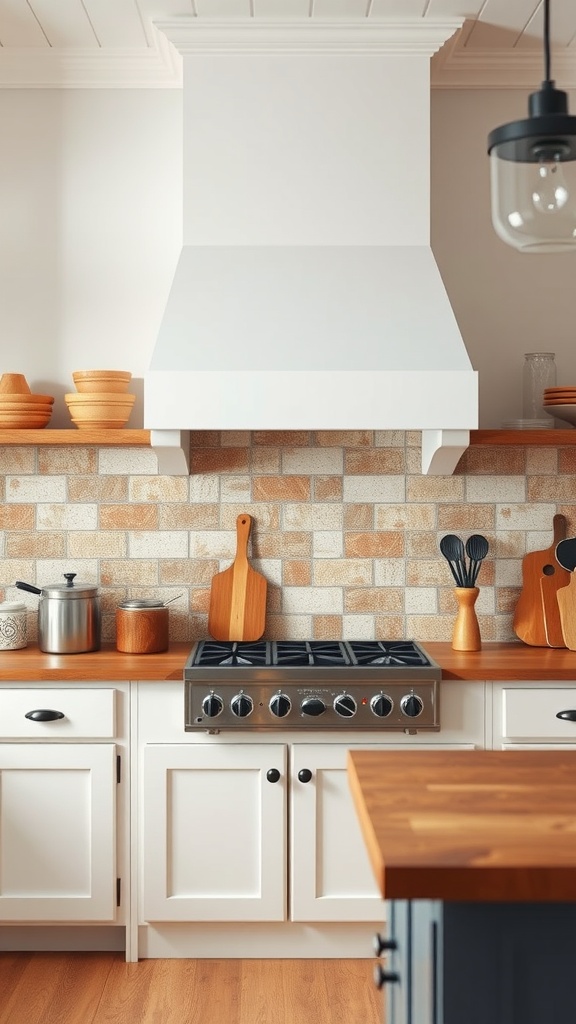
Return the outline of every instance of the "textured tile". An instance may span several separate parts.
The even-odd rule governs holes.
[[[407,614],[435,614],[438,609],[438,596],[436,587],[407,587],[405,593],[405,609]]]
[[[89,447],[38,447],[38,472],[42,475],[54,474],[71,476],[85,474],[93,475],[98,472],[98,461],[96,449]]]
[[[293,530],[311,531],[318,529],[338,530],[342,528],[343,516],[343,510],[341,505],[335,505],[318,503],[287,504],[283,506],[282,523],[284,529]]]
[[[187,477],[151,476],[131,476],[129,482],[129,497],[131,502],[188,502],[188,481]]]
[[[457,502],[462,503],[464,499],[464,479],[459,477],[409,476],[406,481],[406,500],[410,502],[428,503],[433,502]]]
[[[66,478],[62,476],[55,477],[29,476],[8,476],[6,480],[6,501],[20,504],[30,502],[62,502],[66,500]]]
[[[5,551],[6,557],[10,559],[47,557],[52,558],[62,558],[66,553],[66,536],[64,532],[58,533],[47,532],[40,534],[33,532],[12,532],[6,535]]]
[[[313,584],[319,588],[333,586],[358,586],[372,583],[372,563],[370,559],[359,559],[348,558],[344,559],[329,559],[316,561],[313,566]]]
[[[389,586],[404,586],[406,578],[406,563],[404,559],[397,558],[395,559],[378,559],[374,560],[374,582],[376,586],[384,587]]]
[[[540,447],[531,447],[526,450],[526,475],[539,475],[556,474],[559,470],[559,454],[560,450],[556,448]]]
[[[522,476],[497,476],[491,477],[478,475],[480,476],[466,478],[466,498],[472,502],[487,502],[502,503],[506,502],[517,503],[525,501],[526,497],[526,478]],[[550,480],[550,478],[533,478],[534,480],[545,479]]]
[[[253,478],[253,497],[255,501],[309,501],[311,492],[310,478],[305,476],[260,476]]]
[[[345,538],[345,553],[347,558],[401,557],[404,553],[404,537],[401,532],[381,531],[370,533],[346,533]]]
[[[100,563],[100,581],[102,585],[111,586],[155,586],[159,583],[158,570],[158,563],[156,559],[132,559],[120,558],[116,559],[103,559]]]
[[[0,447],[0,475],[17,475],[32,474],[36,472],[36,449],[32,447]]]
[[[521,592],[521,587],[498,587],[496,590],[496,611],[499,613],[509,613],[513,614]]]
[[[396,447],[405,448],[406,436],[405,431],[395,430],[385,430],[383,431],[375,431],[374,438],[374,443],[376,447],[380,447],[391,448]]]
[[[344,477],[344,502],[402,502],[405,497],[405,476],[388,475],[390,476],[369,475],[371,476]]]
[[[223,476],[220,488],[220,500],[224,503],[231,503],[241,501],[249,501],[251,498],[251,478],[248,476]]]
[[[360,475],[367,476],[375,474],[405,474],[405,457],[403,448],[379,449],[374,448],[366,450],[353,450],[347,449],[345,453],[345,467],[344,472],[348,475]]]
[[[259,448],[252,448],[251,459],[251,471],[252,475],[261,475],[270,474],[279,475],[281,471],[281,449],[265,447]]]
[[[70,563],[70,558],[63,559],[47,558],[39,558],[36,563],[36,584],[40,587],[63,581],[64,574],[73,570],[76,574],[77,582],[99,584],[99,563],[96,557],[75,558],[73,567]]]
[[[215,447],[220,447],[221,441],[221,431],[190,431],[190,446],[192,452],[198,448]]]
[[[373,431],[314,431],[314,443],[321,446],[332,447],[355,448],[369,448],[373,443]]]
[[[314,615],[312,625],[313,630],[312,639],[327,640],[340,639],[343,635],[343,623],[342,616],[336,615]]]
[[[343,608],[343,595],[341,587],[318,584],[310,588],[301,587],[284,587],[282,594],[282,614],[342,614]]]
[[[198,475],[191,476],[189,480],[189,499],[191,503],[208,504],[218,502],[220,490],[220,479],[218,475],[214,474],[209,474],[204,476]]]
[[[172,558],[179,557],[184,558],[188,557],[188,533],[184,531],[144,531],[140,532],[129,532],[128,537],[128,552],[130,557],[141,558]]]
[[[311,562],[304,560],[293,560],[285,559],[283,563],[283,586],[298,586],[309,587],[312,581]]]
[[[230,430],[221,432],[221,442],[222,447],[248,448],[251,442],[251,436],[250,431],[244,430]]]
[[[267,639],[287,639],[285,638],[308,640],[313,636],[312,614],[289,614],[283,613],[267,615],[265,637]]]
[[[99,505],[98,527],[102,530],[156,530],[159,526],[157,505],[149,504],[128,503],[119,505]],[[81,506],[68,506],[73,509]]]
[[[406,541],[405,554],[410,558],[434,558],[440,556],[439,549],[439,536],[434,532],[423,532],[411,531],[406,534]]]
[[[70,477],[67,482],[67,496],[69,501],[86,502],[116,502],[128,500],[128,476],[90,476]]]
[[[161,504],[158,508],[158,525],[161,530],[195,530],[218,529],[220,522],[220,505],[215,503],[207,504]]]
[[[432,615],[412,614],[406,616],[406,635],[410,637],[416,637],[424,643],[427,641],[450,641],[452,637],[454,624],[454,616],[446,615]]]
[[[496,529],[501,530],[541,530],[552,529],[553,519],[556,512],[556,506],[550,503],[524,504],[496,504]]]
[[[576,475],[576,449],[575,445],[570,447],[563,447],[556,450],[558,459],[558,472],[562,474]]]
[[[374,529],[376,525],[375,520],[375,506],[370,503],[347,503],[344,507],[344,520],[343,524],[345,530],[362,531],[370,531]]]
[[[410,638],[416,635],[407,633],[406,620],[404,615],[380,615],[375,617],[374,630],[374,638],[379,639],[390,640]]]
[[[344,552],[343,537],[341,531],[315,531],[312,535],[313,558],[339,558],[343,556]]]
[[[300,447],[298,448],[285,448],[281,455],[281,466],[283,474],[322,475],[342,475],[344,462],[342,448]]]
[[[576,476],[535,476],[527,478],[527,500],[531,502],[559,502],[576,503]]]
[[[265,533],[259,534],[253,546],[254,554],[261,558],[276,558],[309,559],[312,554],[312,532],[283,531],[275,533]]]
[[[37,504],[36,519],[36,526],[38,530],[95,530],[98,525],[98,506],[94,504],[72,504],[68,503],[46,504]]]
[[[374,614],[378,613],[403,611],[404,607],[403,600],[403,593],[400,589],[367,587],[363,588],[348,587],[344,593],[344,608],[346,613]]]
[[[409,587],[426,587],[442,585],[451,579],[450,570],[444,559],[439,556],[436,560],[421,559],[408,561],[406,568],[406,585]]]
[[[192,449],[191,472],[195,474],[212,473],[247,473],[249,469],[249,460],[250,452],[248,448],[222,448]]]
[[[34,529],[36,505],[32,504],[0,504],[0,530],[29,530]]]
[[[434,530],[436,523],[436,507],[433,503],[425,504],[412,504],[398,503],[381,505],[377,504],[375,508],[375,525],[378,530]]]
[[[343,482],[341,477],[337,476],[316,476],[312,479],[313,497],[314,501],[336,501],[341,502],[343,497]]]
[[[437,508],[439,530],[448,532],[461,531],[468,531],[472,533],[495,529],[495,504],[451,503],[453,504],[439,504]]]
[[[101,448],[98,452],[98,472],[102,474],[122,475],[135,474],[156,474],[158,470],[158,458],[152,449],[144,448]]]
[[[71,558],[96,558],[103,557],[110,558],[114,557],[123,558],[128,554],[127,545],[127,537],[125,533],[109,531],[104,532],[86,531],[72,531],[67,534],[68,541],[67,552]]]
[[[190,559],[180,560],[163,559],[157,565],[160,583],[166,585],[181,585],[195,587],[201,587],[211,583],[213,576],[219,572],[219,561],[212,559]]]
[[[207,558],[232,561],[236,548],[236,532],[219,530],[217,531],[198,531],[190,533],[190,558],[197,559]]]
[[[348,640],[370,640],[374,639],[374,618],[370,615],[353,615],[345,614],[342,618],[342,638]]]
[[[311,442],[311,433],[308,431],[254,431],[252,434],[252,443],[256,446],[275,448],[301,446],[309,446]]]
[[[459,461],[457,472],[464,475],[502,475],[507,476],[524,475],[526,468],[526,449],[522,447],[506,446],[480,446],[470,446]]]

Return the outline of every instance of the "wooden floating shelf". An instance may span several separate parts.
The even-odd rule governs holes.
[[[568,446],[576,444],[576,431],[573,427],[566,429],[520,430],[504,430],[500,429],[488,430],[470,430],[470,446],[485,445],[541,446]]]
[[[57,446],[68,445],[130,447],[138,446],[142,447],[150,446],[151,438],[151,430],[139,429],[14,429],[10,430],[0,430],[0,446],[21,446],[48,445]]]

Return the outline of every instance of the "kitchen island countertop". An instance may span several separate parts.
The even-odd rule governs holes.
[[[351,789],[374,873],[383,898],[481,902],[576,902],[576,751],[400,751],[356,750],[348,752],[348,772]]]
[[[0,681],[71,681],[146,680],[169,681],[182,679],[184,666],[193,645],[192,641],[170,644],[169,650],[160,654],[137,655],[118,652],[113,644],[105,644],[100,651],[80,654],[62,655],[42,653],[34,643],[23,649],[14,651],[0,651]],[[505,680],[548,681],[576,681],[576,652],[563,649],[531,647],[519,642],[485,644],[480,652],[455,652],[448,642],[425,642],[421,644],[433,660],[441,666],[443,679],[501,681]]]

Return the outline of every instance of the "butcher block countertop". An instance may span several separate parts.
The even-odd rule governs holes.
[[[399,751],[357,750],[348,752],[349,781],[374,873],[382,895],[387,899],[436,899],[448,901],[576,901],[576,751]]]
[[[171,643],[169,650],[161,654],[137,655],[119,653],[113,644],[104,645],[101,651],[83,654],[65,655],[44,654],[33,644],[24,649],[15,651],[0,651],[0,681],[68,681],[149,680],[165,681],[182,679],[184,666],[194,643]],[[576,652],[560,649],[530,647],[519,642],[485,644],[480,652],[466,653],[453,651],[449,643],[423,642],[423,646],[432,659],[441,666],[443,679],[462,680],[511,680],[576,681]]]

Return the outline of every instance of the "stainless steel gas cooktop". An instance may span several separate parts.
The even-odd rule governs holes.
[[[217,731],[224,729],[307,729],[436,730],[440,729],[438,699],[441,669],[415,641],[290,641],[223,642],[201,641],[193,650],[184,669],[185,691],[185,730]]]

